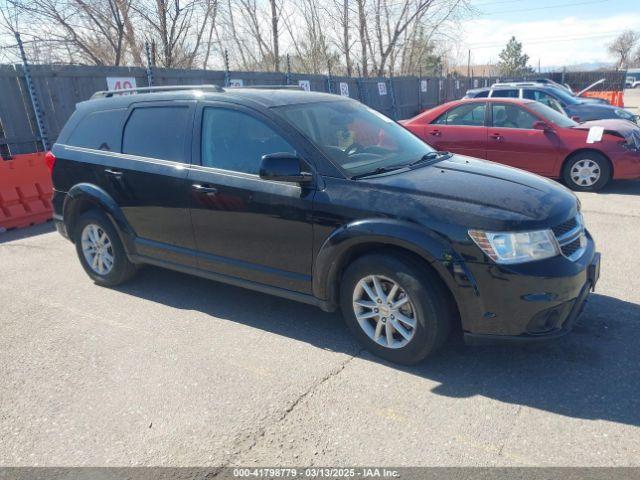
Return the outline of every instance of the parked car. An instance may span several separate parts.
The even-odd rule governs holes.
[[[545,105],[535,101],[492,97],[484,99],[469,99],[449,102],[401,123],[407,128],[435,148],[498,162],[552,178],[561,179],[573,190],[586,191],[600,190],[612,179],[631,179],[640,178],[640,127],[623,120],[601,120],[579,124]],[[601,125],[605,130],[600,139],[588,144],[589,129]]]
[[[609,101],[603,98],[593,97],[583,97],[582,94],[587,92],[596,86],[603,83],[607,80],[603,78],[593,83],[577,93],[573,91],[569,85],[564,85],[556,82],[548,78],[538,78],[526,81],[505,81],[492,84],[492,88],[503,87],[518,87],[516,88],[543,86],[559,89],[569,94],[573,97],[582,102],[589,103],[600,103],[610,105]]]
[[[533,83],[516,86],[510,86],[506,85],[468,90],[464,98],[517,98],[537,101],[564,113],[568,116],[579,122],[604,119],[621,119],[640,124],[640,117],[629,110],[602,103],[597,100],[573,96],[567,90],[546,85]]]
[[[640,88],[640,69],[631,69],[627,70],[626,85],[625,83],[626,88]]]
[[[442,345],[454,325],[459,322],[468,341],[533,340],[558,337],[569,331],[599,276],[599,255],[584,223],[577,197],[559,184],[516,169],[453,154],[436,152],[400,125],[356,101],[334,95],[282,89],[191,87],[184,89],[136,89],[137,95],[117,96],[105,91],[78,105],[46,159],[52,169],[54,221],[58,231],[73,241],[81,264],[97,285],[116,286],[133,276],[139,264],[152,264],[315,305],[329,312],[341,307],[346,322],[365,347],[383,358],[402,363],[415,363]]]

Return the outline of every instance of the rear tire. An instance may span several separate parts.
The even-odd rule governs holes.
[[[594,151],[585,151],[572,155],[565,163],[563,169],[563,179],[566,185],[571,189],[577,191],[599,191],[607,185],[611,178],[611,167],[606,157],[599,153]]]
[[[340,288],[340,300],[342,312],[347,324],[360,343],[368,350],[378,356],[390,361],[403,364],[415,364],[439,349],[448,337],[452,321],[452,311],[447,302],[448,296],[444,286],[436,274],[416,264],[415,259],[399,254],[380,254],[366,255],[355,260],[344,272]]]
[[[136,266],[129,261],[119,236],[108,217],[102,212],[98,210],[90,210],[82,215],[76,223],[74,239],[77,253],[83,268],[96,284],[103,286],[116,286],[130,279],[136,273]]]

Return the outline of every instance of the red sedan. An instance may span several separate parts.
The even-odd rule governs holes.
[[[558,112],[538,102],[503,98],[484,98],[480,99],[467,99],[446,103],[401,123],[408,129],[438,150],[445,150],[509,165],[552,178],[563,179],[571,189],[584,191],[595,191],[601,189],[612,179],[631,179],[640,178],[640,128],[624,120],[600,120],[579,124]]]

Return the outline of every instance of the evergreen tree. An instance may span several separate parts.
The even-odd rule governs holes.
[[[530,57],[522,52],[522,43],[518,42],[514,36],[513,36],[499,55],[500,61],[498,65],[502,76],[511,76],[509,77],[522,76],[528,74],[533,73],[533,69],[527,66]]]

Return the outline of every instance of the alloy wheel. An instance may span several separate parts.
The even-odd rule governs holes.
[[[411,341],[415,334],[417,326],[417,320],[414,306],[406,291],[396,282],[386,277],[377,275],[371,275],[361,279],[357,284],[353,293],[353,309],[359,325],[369,338],[383,347],[395,349],[404,347]]]
[[[90,268],[96,273],[100,275],[106,275],[112,270],[114,263],[114,253],[113,246],[106,232],[99,225],[93,224],[89,224],[84,227],[81,236],[81,248],[86,261]]]

